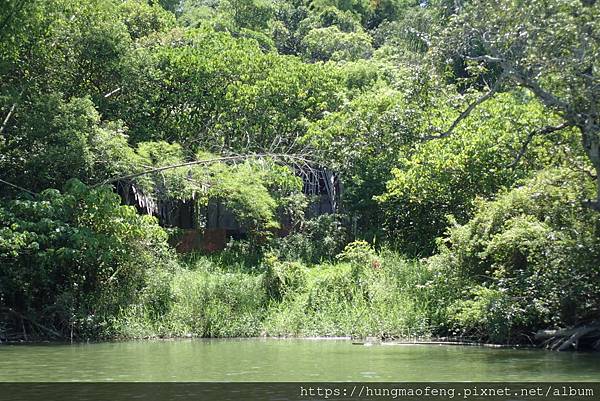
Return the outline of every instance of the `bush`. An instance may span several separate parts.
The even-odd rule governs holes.
[[[600,239],[598,234],[600,214],[583,206],[584,194],[593,195],[593,182],[583,174],[564,170],[547,170],[539,173],[515,189],[501,193],[495,201],[477,201],[475,215],[467,224],[452,226],[447,237],[441,244],[441,255],[430,260],[430,266],[436,266],[462,284],[464,291],[448,310],[459,331],[495,341],[524,341],[523,335],[540,328],[565,326],[597,318],[600,308]]]
[[[208,257],[211,261],[223,271],[238,272],[249,272],[259,269],[260,261],[263,257],[261,248],[257,247],[257,244],[247,240],[236,240],[230,239],[223,250],[209,255],[195,255],[191,257],[200,256],[200,258],[204,258]]]
[[[343,249],[344,245],[348,242],[349,234],[343,223],[344,216],[333,214],[326,214],[304,221],[297,231],[292,233],[285,237],[275,239],[271,245],[271,252],[280,259],[291,261],[303,261],[307,263],[318,263],[325,260],[332,260]]]
[[[520,317],[518,306],[514,304],[506,293],[498,289],[494,289],[483,286],[476,286],[470,290],[471,299],[464,299],[456,302],[450,306],[451,323],[461,328],[454,332],[464,337],[468,337],[480,339],[488,339],[493,342],[499,342],[508,341],[511,337],[511,330],[516,321]]]
[[[336,256],[337,259],[348,262],[352,264],[364,266],[365,265],[370,265],[378,268],[380,265],[375,251],[369,243],[363,240],[358,240],[347,245],[341,253]]]
[[[281,261],[273,254],[265,254],[262,274],[227,270],[214,264],[208,257],[198,257],[188,263],[186,269],[177,269],[174,274],[159,268],[154,279],[148,280],[139,301],[125,308],[113,324],[116,333],[122,337],[186,336],[215,337],[270,335],[293,335],[322,336],[347,335],[373,335],[388,337],[429,334],[434,322],[429,317],[435,315],[439,288],[433,285],[434,279],[432,272],[422,263],[407,261],[388,250],[377,256],[368,248],[369,260],[377,260],[380,264],[362,263],[367,259],[351,256],[361,246],[354,244],[344,254],[353,261],[309,267],[298,261]]]
[[[135,301],[151,267],[160,264],[167,264],[170,256],[166,242],[167,236],[152,217],[138,215],[133,207],[121,206],[119,197],[109,188],[90,188],[75,179],[67,183],[63,194],[56,190],[46,190],[36,198],[3,201],[0,206],[0,306],[12,312],[12,324],[20,328],[22,323],[31,334],[72,336],[79,337],[104,335],[110,333],[109,320],[119,311],[119,307]]]
[[[266,265],[265,286],[269,298],[279,301],[286,295],[302,288],[306,283],[307,269],[301,262],[293,262],[279,261],[273,253],[270,253],[265,256],[264,263]]]

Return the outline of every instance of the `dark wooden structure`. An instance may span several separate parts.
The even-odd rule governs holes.
[[[132,184],[117,183],[116,188],[125,204],[136,206],[139,212],[156,216],[163,227],[176,227],[182,229],[182,235],[175,247],[181,252],[187,252],[195,250],[210,252],[224,249],[230,239],[238,240],[247,238],[247,228],[240,224],[224,204],[216,200],[210,200],[207,206],[198,208],[196,201],[165,200],[157,201],[153,198],[144,194]],[[341,184],[336,174],[324,169],[310,169],[308,170],[297,170],[297,174],[303,179],[303,193],[309,197],[308,217],[312,217],[337,212],[341,193]],[[286,221],[281,221],[283,228],[282,233],[286,233]]]

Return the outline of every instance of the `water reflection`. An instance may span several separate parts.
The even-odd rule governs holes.
[[[472,347],[423,345],[399,346],[382,345],[369,347],[354,345],[344,340],[235,339],[226,340],[135,341],[131,342],[69,345],[0,345],[0,381],[248,381],[523,381],[591,381],[600,378],[600,358],[599,354],[558,353],[536,350],[493,349]]]

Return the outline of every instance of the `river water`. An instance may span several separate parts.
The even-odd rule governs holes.
[[[167,340],[64,345],[0,345],[0,381],[48,381],[252,381],[596,381],[600,379],[600,355],[589,353],[561,353],[538,350],[496,349],[474,347],[427,345],[354,345],[348,340],[256,339],[211,340],[193,339],[189,340]]]

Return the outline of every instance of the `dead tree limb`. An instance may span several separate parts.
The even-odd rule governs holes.
[[[488,92],[478,98],[473,102],[469,104],[465,110],[456,118],[448,129],[442,133],[438,135],[433,135],[424,137],[423,139],[428,140],[438,139],[446,137],[452,134],[454,130],[462,120],[466,119],[476,107],[488,100],[492,98],[498,90],[500,86],[506,75],[502,74]]]
[[[21,319],[21,323],[26,320],[34,326],[39,328],[48,333],[51,334],[57,338],[65,338],[61,334],[54,330],[49,328],[22,314],[18,312],[11,308],[0,308],[2,310],[4,310],[12,314]],[[24,330],[24,326],[22,323],[23,330],[25,336],[26,338],[26,334]]]
[[[530,132],[525,140],[522,145],[513,162],[505,167],[511,168],[516,166],[520,161],[525,154],[530,144],[535,136],[544,135],[559,131],[565,128],[572,126],[572,123],[568,122],[564,122],[556,126],[547,126],[539,130],[534,130]]]
[[[556,351],[564,351],[572,349],[576,350],[580,348],[580,340],[593,341],[592,349],[600,345],[600,339],[597,339],[600,334],[600,326],[597,322],[591,324],[572,328],[556,330],[540,330],[535,335],[535,339],[538,341],[542,341],[540,346]]]
[[[29,195],[37,196],[38,194],[32,191],[17,185],[7,181],[0,179],[0,183],[2,183],[9,186],[19,190],[31,194]]]
[[[567,339],[558,347],[558,351],[564,351],[568,350],[572,348],[576,350],[578,347],[579,340],[583,337],[592,332],[598,330],[598,327],[583,327],[573,334]]]
[[[2,134],[8,124],[9,121],[16,108],[18,101],[17,99],[12,105],[4,119],[1,126],[0,127],[0,134]],[[23,95],[24,91],[24,89],[23,88],[19,94],[18,99]]]
[[[289,164],[299,165],[301,164],[308,165],[312,164],[310,160],[303,156],[299,155],[262,153],[260,154],[238,155],[230,156],[226,156],[193,161],[158,167],[150,168],[143,171],[108,179],[100,183],[94,185],[91,187],[96,187],[113,183],[125,180],[130,180],[141,176],[163,172],[163,171],[199,165],[204,165],[222,162],[231,162],[255,159],[265,159],[272,158],[278,160],[286,160],[292,162]]]
[[[0,127],[0,133],[1,135],[7,125],[10,118],[16,107],[17,103],[15,101],[11,107],[4,120],[3,121],[2,125]]]

